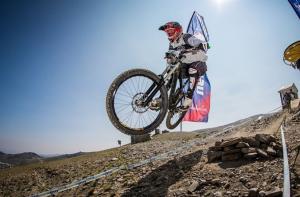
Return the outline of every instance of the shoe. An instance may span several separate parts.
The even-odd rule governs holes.
[[[192,99],[191,99],[187,97],[185,97],[183,104],[179,109],[181,111],[187,111],[192,105]]]
[[[160,109],[161,103],[161,98],[156,98],[152,100],[149,104],[149,108],[152,110],[156,110],[156,111]]]

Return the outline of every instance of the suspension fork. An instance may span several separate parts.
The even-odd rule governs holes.
[[[176,82],[178,78],[178,72],[175,72],[173,75],[171,84],[171,88],[169,89],[171,89],[170,94],[170,98],[172,96],[175,91],[176,86]]]
[[[154,82],[150,87],[145,93],[142,99],[144,100],[146,96],[146,100],[144,101],[143,102],[143,106],[148,106],[149,102],[152,100],[155,95],[164,84],[164,80],[161,76],[160,82],[157,84]]]
[[[176,88],[176,84],[178,77],[178,71],[174,72],[174,73],[172,77],[172,80],[170,86],[169,101],[170,101],[169,103],[169,107],[170,109],[173,104],[173,100],[177,98],[174,98],[174,93]]]

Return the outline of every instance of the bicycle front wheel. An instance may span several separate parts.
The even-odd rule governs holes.
[[[160,125],[166,115],[168,103],[167,91],[164,85],[158,88],[159,82],[160,80],[158,76],[149,70],[141,69],[133,69],[123,73],[116,78],[111,85],[108,91],[106,99],[106,108],[109,118],[115,127],[125,134],[132,135],[140,135],[148,133],[152,131]],[[155,108],[148,106],[150,105],[143,102],[152,94],[151,99],[149,103],[159,100],[158,106]]]

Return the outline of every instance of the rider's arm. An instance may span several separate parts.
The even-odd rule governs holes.
[[[205,44],[207,42],[205,42],[190,34],[185,34],[183,38],[186,44],[187,44],[193,47],[197,47],[201,44]]]
[[[193,48],[191,49],[187,49],[186,52],[184,52],[185,57],[182,60],[183,63],[191,63],[197,61],[205,62],[207,59],[206,50],[207,52],[206,43],[196,37],[190,34],[185,34],[183,38],[186,45],[188,45]]]

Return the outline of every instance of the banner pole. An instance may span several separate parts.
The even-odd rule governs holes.
[[[182,132],[182,121],[180,124],[180,132]]]

